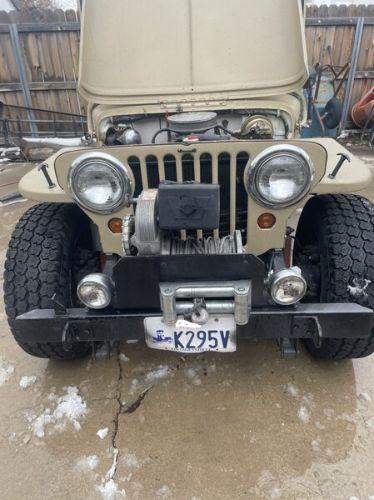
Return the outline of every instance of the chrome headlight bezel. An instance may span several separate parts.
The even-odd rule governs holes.
[[[69,170],[68,179],[68,184],[71,195],[78,205],[85,209],[98,214],[110,214],[119,210],[128,202],[133,193],[133,184],[129,169],[123,163],[113,156],[102,152],[89,152],[81,155],[74,160]],[[82,200],[76,190],[76,183],[77,177],[83,169],[93,164],[101,164],[107,168],[110,168],[117,178],[121,189],[121,194],[116,202],[109,206],[101,207],[96,204],[87,202],[87,200]]]
[[[315,169],[312,161],[306,151],[299,147],[292,145],[283,144],[281,145],[275,145],[267,148],[256,156],[252,162],[248,172],[246,173],[244,181],[247,191],[254,199],[258,203],[267,208],[283,208],[294,205],[304,197],[309,191],[313,182],[315,174]],[[306,175],[306,181],[304,187],[293,198],[286,201],[275,202],[264,197],[258,187],[259,176],[262,168],[266,162],[280,156],[288,156],[298,160],[302,160]]]

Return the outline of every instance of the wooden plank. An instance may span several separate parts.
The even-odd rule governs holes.
[[[356,17],[374,17],[374,4],[368,5],[359,5],[357,6],[353,5],[348,9],[348,5],[330,5],[327,9],[327,6],[323,6],[311,5],[307,6],[306,11],[307,17],[347,17],[350,15]]]
[[[313,26],[355,26],[357,22],[357,17],[350,17],[342,18],[338,17],[328,18],[324,18],[318,17],[320,18],[306,18],[306,27]],[[374,17],[365,17],[365,25],[374,25]]]
[[[30,90],[35,91],[60,90],[76,90],[77,86],[77,81],[59,81],[55,82],[51,81],[46,81],[44,82],[30,82],[29,85]],[[0,83],[0,93],[18,91],[22,90],[22,86],[21,83]]]
[[[71,31],[80,31],[80,22],[54,22],[52,23],[21,23],[18,27],[19,32],[48,32]],[[355,25],[357,21],[357,17],[351,17],[344,18],[340,17],[322,17],[312,18],[308,17],[306,20],[306,26],[326,26]],[[365,17],[365,25],[374,25],[374,17]],[[0,33],[5,32],[9,32],[8,24],[0,24]]]
[[[370,79],[374,78],[374,70],[363,70],[359,71],[356,71],[355,76],[355,80],[363,80]],[[341,76],[340,78],[337,79],[341,79]]]
[[[65,11],[65,16],[66,22],[79,22],[78,13],[75,11],[71,9]]]
[[[55,22],[51,23],[23,23],[18,25],[19,32],[28,32],[26,33],[35,32],[49,32],[72,31],[80,31],[80,23],[76,22]],[[7,24],[0,24],[0,33],[5,33],[9,32],[9,28]]]
[[[360,70],[364,70],[367,68],[374,67],[374,27],[365,25],[363,30],[362,41],[360,49],[357,68]]]

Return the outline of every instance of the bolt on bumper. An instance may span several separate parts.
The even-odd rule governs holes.
[[[313,303],[287,307],[267,307],[253,308],[250,312],[247,325],[237,326],[237,338],[277,338],[311,338],[317,340],[323,338],[361,338],[369,336],[373,323],[373,310],[354,303],[328,303],[324,304]],[[145,311],[134,313],[128,313],[108,311],[93,311],[82,308],[74,308],[56,313],[55,309],[37,309],[19,316],[14,320],[13,324],[18,340],[29,343],[70,342],[124,341],[144,338],[144,317],[160,316],[160,311],[154,312]]]

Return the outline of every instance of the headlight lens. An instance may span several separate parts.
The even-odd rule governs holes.
[[[263,205],[269,207],[280,208],[288,206],[293,204],[300,200],[309,190],[314,177],[314,167],[309,157],[305,151],[295,146],[289,145],[280,145],[271,147],[262,152],[253,160],[251,168],[247,177],[247,189],[254,197],[258,201]]]
[[[132,191],[131,180],[128,169],[120,162],[115,158],[105,153],[92,152],[83,155],[77,158],[73,163],[69,172],[69,186],[73,196],[80,205],[92,211],[100,213],[110,213],[118,209],[125,204]]]
[[[294,268],[284,269],[272,274],[270,278],[270,289],[271,295],[275,303],[282,305],[291,305],[296,303],[303,298],[307,290],[307,284],[304,277],[302,276],[301,271],[298,267],[292,267]]]

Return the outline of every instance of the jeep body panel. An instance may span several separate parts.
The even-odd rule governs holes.
[[[79,87],[80,94],[91,104],[157,106],[160,110],[166,102],[183,103],[190,100],[209,100],[222,101],[225,107],[227,101],[286,94],[300,90],[308,77],[303,15],[300,0],[203,0],[179,0],[177,8],[174,0],[152,0],[152,9],[148,0],[90,0],[85,2],[83,13]]]
[[[367,165],[350,153],[333,139],[319,139],[286,141],[304,149],[310,156],[315,166],[315,178],[308,194],[296,204],[286,208],[266,209],[254,200],[252,196],[247,196],[247,231],[249,236],[245,248],[248,253],[260,255],[270,249],[283,248],[286,229],[288,221],[298,208],[303,207],[311,194],[342,193],[358,193],[366,188],[371,182],[371,173]],[[49,173],[57,187],[49,188],[43,173],[35,169],[22,178],[19,187],[22,196],[38,201],[73,202],[73,198],[69,191],[68,182],[68,171],[74,159],[86,152],[88,148],[73,148],[63,150],[48,160]],[[259,141],[240,141],[200,143],[184,147],[183,151],[187,153],[191,152],[197,159],[204,151],[217,158],[224,151],[233,157],[240,152],[247,152],[249,157],[246,170],[251,169],[251,160],[260,152],[278,142],[261,140]],[[146,181],[146,159],[148,155],[155,155],[161,164],[165,154],[174,154],[178,159],[180,144],[167,144],[163,145],[145,145],[96,148],[97,151],[106,151],[126,164],[129,157],[137,156],[142,162],[143,188],[147,188]],[[132,208],[121,208],[118,212],[107,214],[99,214],[84,210],[97,227],[102,251],[122,255],[121,234],[113,234],[108,227],[109,220],[114,217],[121,217],[132,212]],[[272,212],[276,218],[276,224],[270,229],[260,229],[257,223],[258,216],[265,212]],[[333,180],[327,176],[333,171],[339,158],[337,153],[345,153],[352,162],[346,162]],[[236,169],[234,161],[229,168]],[[231,191],[235,197],[233,186]],[[231,205],[231,212],[235,209]]]

